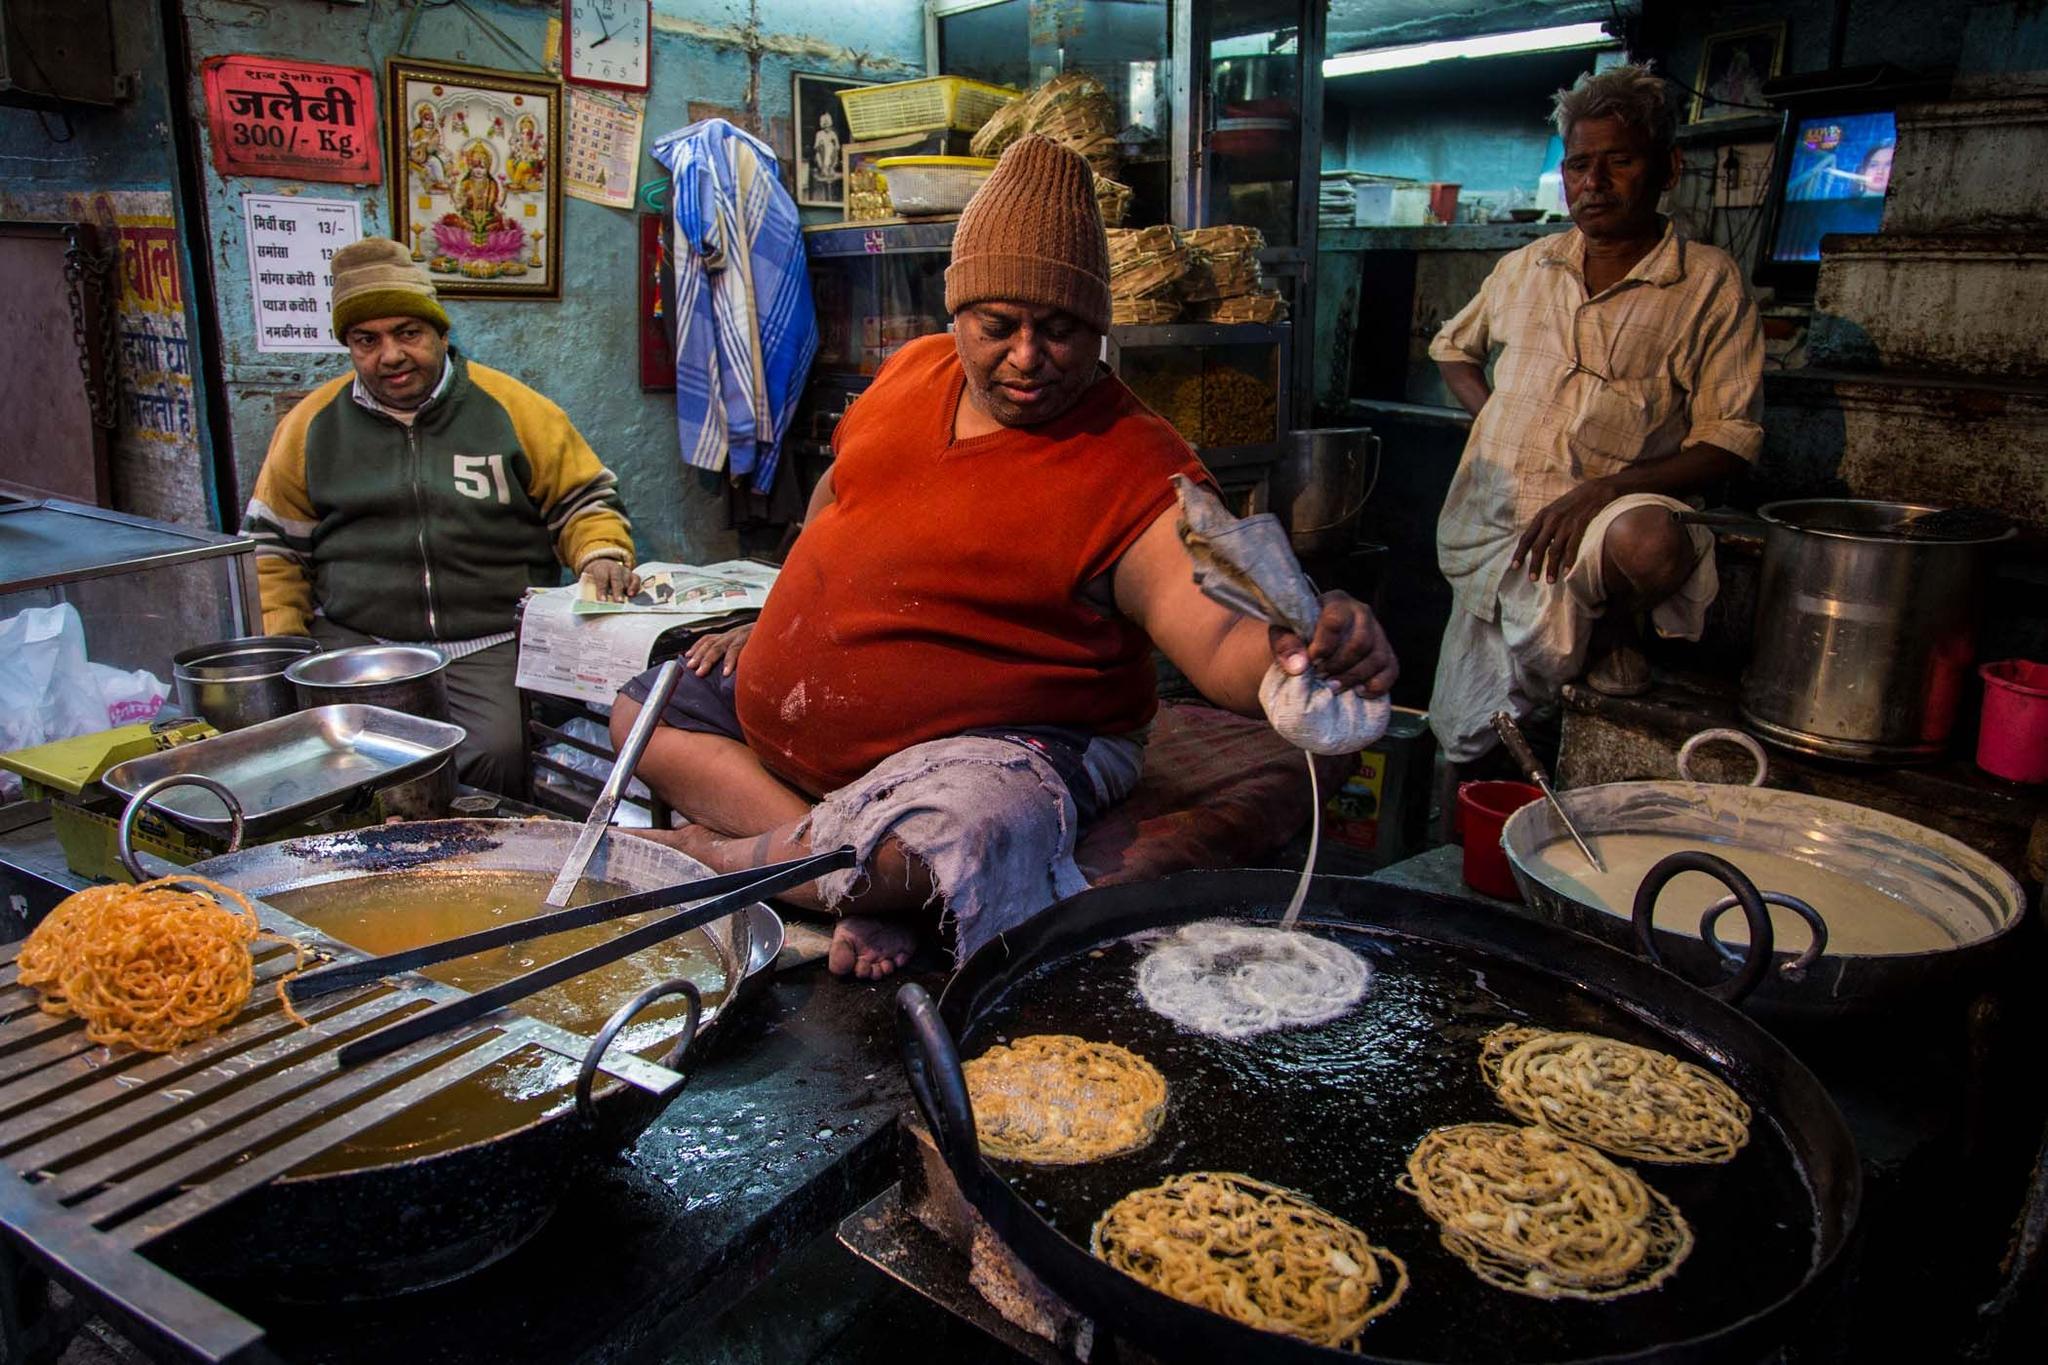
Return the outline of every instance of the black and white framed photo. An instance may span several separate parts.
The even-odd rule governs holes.
[[[850,138],[847,120],[836,92],[872,83],[809,73],[793,73],[791,163],[798,206],[843,208],[846,185],[846,148]]]

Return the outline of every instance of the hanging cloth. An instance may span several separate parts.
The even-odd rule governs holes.
[[[1176,529],[1194,565],[1195,584],[1206,597],[1240,613],[1292,631],[1306,641],[1313,635],[1320,611],[1320,600],[1294,556],[1287,532],[1271,513],[1237,519],[1208,488],[1174,474],[1181,515]],[[1277,661],[1270,666],[1258,691],[1261,703],[1274,730],[1294,746],[1314,754],[1348,754],[1370,747],[1383,736],[1392,714],[1387,697],[1364,697],[1350,691],[1331,691],[1314,668],[1289,676]]]
[[[693,467],[726,471],[733,482],[764,493],[773,486],[782,446],[819,341],[796,205],[779,181],[776,157],[763,142],[722,119],[707,119],[656,139],[650,154],[670,172],[676,290],[676,405],[682,459]]]

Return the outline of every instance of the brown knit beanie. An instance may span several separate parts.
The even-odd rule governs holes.
[[[445,334],[451,325],[428,274],[412,261],[404,245],[389,238],[366,238],[339,249],[330,261],[333,282],[331,304],[334,337],[345,342],[348,329],[367,320],[403,316],[423,319]]]
[[[1107,247],[1088,164],[1081,156],[1040,135],[1030,135],[1012,144],[965,209],[955,231],[951,263],[946,272],[946,308],[951,314],[975,303],[992,300],[1055,307],[1068,312],[1098,332],[1108,332],[1111,314]]]

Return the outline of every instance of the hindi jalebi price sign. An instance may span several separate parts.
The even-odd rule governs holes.
[[[248,55],[209,58],[203,65],[203,78],[214,165],[222,175],[249,175],[373,185],[382,178],[374,76],[366,69]]]

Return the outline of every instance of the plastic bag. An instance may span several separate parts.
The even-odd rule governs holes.
[[[652,823],[650,811],[651,793],[638,778],[631,778],[613,815],[614,823],[625,828],[648,828]],[[554,744],[541,751],[548,757],[602,785],[608,779],[612,766],[611,760],[601,759],[566,744]],[[565,734],[609,749],[611,742],[607,728],[583,717],[572,717],[560,727]]]
[[[69,602],[50,607],[31,609],[0,622],[0,752],[9,752],[122,725],[153,720],[162,708],[170,689],[146,670],[124,671],[88,661],[82,620]],[[0,801],[20,796],[19,777],[0,771]]]

